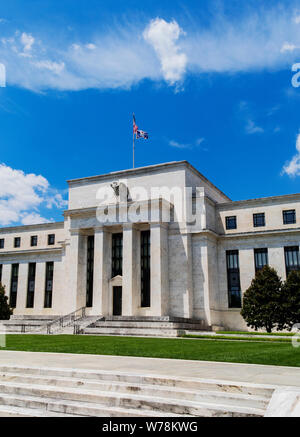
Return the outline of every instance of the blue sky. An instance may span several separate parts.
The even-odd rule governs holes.
[[[300,1],[233,1],[192,0],[188,1],[125,0],[59,0],[11,0],[0,5],[0,62],[6,66],[7,86],[0,89],[0,225],[6,226],[62,219],[61,213],[66,207],[66,180],[129,168],[132,164],[132,112],[135,112],[139,127],[149,132],[149,141],[139,140],[136,144],[136,166],[186,159],[234,200],[299,192],[300,170],[300,122],[299,117],[300,89],[292,86],[292,65],[300,61]]]

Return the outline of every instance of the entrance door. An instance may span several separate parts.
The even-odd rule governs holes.
[[[118,316],[122,315],[122,287],[120,286],[114,286],[113,289],[113,315]]]

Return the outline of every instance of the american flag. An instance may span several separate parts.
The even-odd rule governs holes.
[[[136,122],[135,116],[133,113],[133,134],[136,135],[136,139],[142,138],[145,139],[149,139],[149,137],[148,133],[142,130],[139,130],[137,125]]]

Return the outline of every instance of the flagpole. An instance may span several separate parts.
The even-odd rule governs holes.
[[[134,131],[133,133],[133,168],[135,168],[135,148],[134,135]]]

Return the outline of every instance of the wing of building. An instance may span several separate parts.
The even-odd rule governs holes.
[[[238,201],[232,201],[185,160],[117,172],[69,181],[69,205],[62,222],[0,229],[0,280],[5,287],[16,318],[52,319],[85,307],[87,316],[151,318],[167,316],[175,318],[199,320],[203,327],[221,326],[227,329],[246,329],[240,310],[243,292],[248,288],[256,270],[267,264],[275,268],[283,280],[290,269],[299,269],[300,213],[300,194]]]

